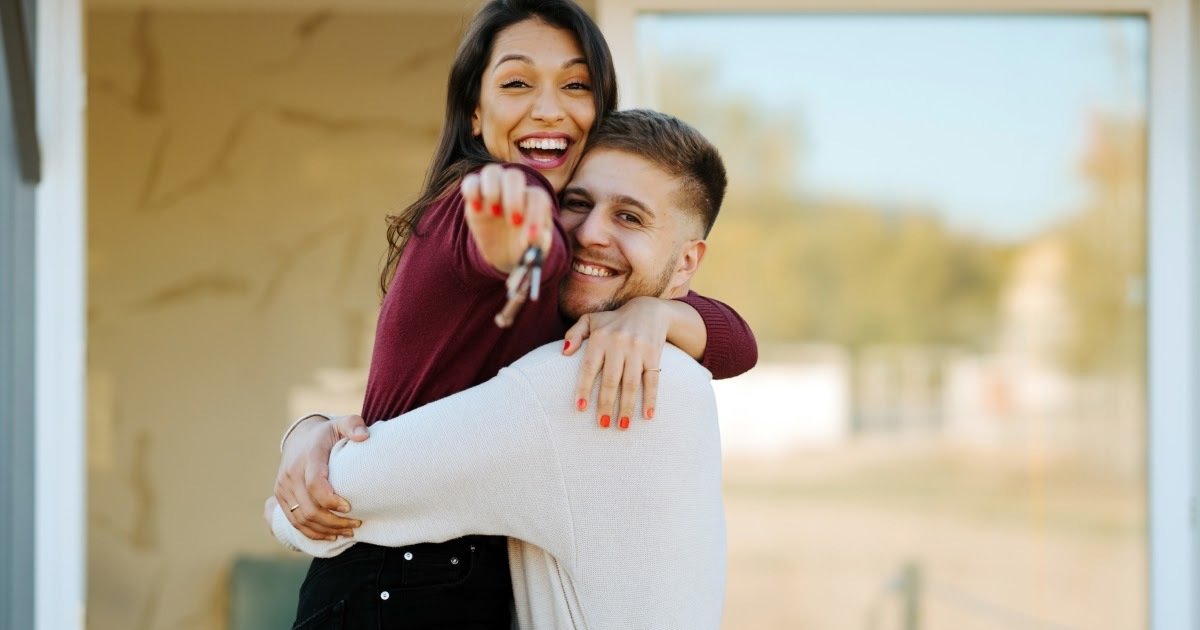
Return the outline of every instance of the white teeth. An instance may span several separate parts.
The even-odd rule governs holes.
[[[530,138],[521,141],[518,146],[525,149],[556,150],[566,150],[568,144],[566,139],[562,138]]]
[[[572,268],[576,271],[585,275],[600,277],[609,277],[614,275],[612,272],[601,267],[576,262],[572,264]]]

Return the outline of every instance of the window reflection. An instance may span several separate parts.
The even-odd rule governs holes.
[[[1146,593],[1143,451],[1145,442],[1144,279],[1146,24],[1135,17],[702,16],[649,14],[638,19],[640,104],[672,113],[696,125],[724,151],[731,187],[696,288],[734,303],[759,334],[763,360],[749,376],[717,384],[725,445],[731,576],[726,628],[1144,628]]]

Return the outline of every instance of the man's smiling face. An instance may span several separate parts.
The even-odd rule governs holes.
[[[668,174],[651,162],[634,154],[617,149],[599,148],[586,153],[573,177],[562,192],[561,220],[569,234],[573,253],[572,268],[560,290],[560,309],[573,320],[586,313],[615,308],[632,298],[640,296],[675,297],[683,295],[694,267],[685,260],[698,241],[703,254],[702,227],[692,213],[680,208],[680,179]]]

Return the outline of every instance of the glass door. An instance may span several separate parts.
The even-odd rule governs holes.
[[[1146,466],[1146,159],[1148,24],[1136,16],[1011,16],[726,14],[646,13],[636,18],[638,104],[670,112],[697,126],[724,152],[731,185],[696,288],[737,306],[758,333],[763,360],[745,377],[717,384],[724,441],[730,568],[725,628],[945,629],[1032,628],[1128,629],[1145,627],[1147,617]]]

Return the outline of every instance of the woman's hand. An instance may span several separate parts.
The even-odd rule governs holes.
[[[305,420],[293,430],[284,443],[280,466],[275,483],[274,498],[294,527],[309,539],[335,541],[337,536],[353,536],[353,529],[361,525],[361,521],[345,517],[335,512],[347,513],[352,507],[346,500],[335,493],[328,479],[328,463],[332,448],[342,437],[361,442],[370,436],[361,416],[340,416],[327,420],[317,416]]]
[[[488,164],[477,173],[465,176],[460,185],[465,204],[465,216],[468,227],[483,258],[501,273],[509,273],[515,268],[529,245],[540,245],[545,253],[553,245],[553,232],[552,201],[549,194],[539,186],[528,185],[525,172],[516,168],[506,168],[498,164]]]
[[[564,354],[569,356],[579,349],[584,339],[591,339],[582,361],[575,393],[576,406],[581,412],[587,408],[588,399],[598,375],[601,383],[596,408],[599,423],[604,429],[611,425],[619,391],[620,408],[616,410],[617,426],[626,430],[634,413],[638,390],[642,389],[643,417],[648,420],[654,416],[662,352],[673,320],[673,314],[666,300],[638,296],[616,310],[585,314],[565,334]]]

